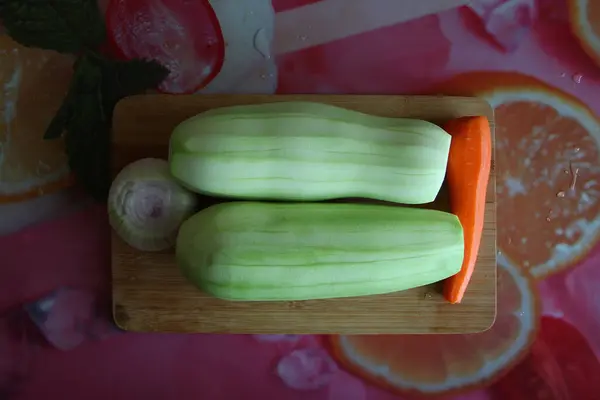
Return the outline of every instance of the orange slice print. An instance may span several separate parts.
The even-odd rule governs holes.
[[[600,2],[596,0],[570,0],[569,3],[571,28],[581,44],[586,53],[600,65]]]
[[[534,277],[541,278],[569,267],[581,259],[598,240],[600,233],[600,122],[590,109],[574,97],[533,78],[513,73],[480,72],[460,75],[441,85],[436,93],[483,96],[495,108],[496,138],[498,245],[502,255],[518,265],[529,270]]]
[[[60,105],[67,90],[72,72],[72,58],[54,52],[28,48],[21,46],[5,35],[0,35],[0,80],[4,88],[0,93],[0,167],[0,204],[18,201],[34,197],[70,185],[73,181],[69,174],[63,140],[44,141],[43,136],[46,129]]]
[[[344,368],[380,386],[401,394],[412,395],[444,395],[457,393],[486,385],[500,377],[524,356],[536,334],[540,316],[537,294],[529,275],[508,264],[501,264],[498,269],[498,306],[496,322],[490,329],[482,333],[463,335],[391,335],[335,336],[331,338],[333,353]]]

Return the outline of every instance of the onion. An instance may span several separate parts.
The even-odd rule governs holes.
[[[111,186],[108,199],[109,221],[111,226],[125,242],[137,249],[144,251],[159,251],[167,249],[174,245],[179,228],[183,221],[193,213],[196,205],[196,196],[180,186],[170,175],[168,163],[164,160],[151,158],[146,158],[134,162],[125,167],[117,176]]]

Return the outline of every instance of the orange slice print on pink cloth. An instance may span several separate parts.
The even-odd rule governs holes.
[[[569,0],[570,20],[571,28],[578,39],[586,53],[600,65],[600,2],[596,0]]]
[[[532,346],[527,357],[505,376],[490,388],[493,400],[575,399],[580,400],[596,400],[600,391],[600,382],[597,378],[600,374],[600,363],[588,341],[578,330],[575,326],[562,319],[544,316],[541,321],[540,332]]]
[[[587,106],[574,97],[533,78],[514,73],[490,72],[479,72],[460,75],[436,88],[435,92],[453,95],[473,95],[485,97],[495,109],[496,128],[495,132],[497,179],[498,245],[501,256],[526,269],[536,278],[540,279],[574,265],[590,251],[600,236],[600,121]]]
[[[465,335],[376,335],[332,336],[331,341],[334,356],[345,369],[391,391],[408,395],[446,395],[461,392],[486,385],[500,377],[522,358],[535,336],[540,317],[540,309],[532,278],[526,273],[509,264],[501,264],[498,269],[498,302],[497,317],[493,326],[485,332]]]
[[[69,172],[63,139],[47,141],[43,140],[44,133],[62,102],[68,88],[72,72],[73,58],[51,51],[23,47],[6,35],[0,35],[0,80],[3,86],[0,97],[0,204],[21,201],[58,190],[75,182]]]

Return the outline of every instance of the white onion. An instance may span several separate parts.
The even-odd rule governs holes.
[[[172,178],[167,161],[161,159],[145,158],[134,162],[125,167],[117,176],[113,182],[110,191],[108,200],[109,220],[110,224],[123,240],[133,247],[143,251],[159,251],[167,249],[174,245],[179,227],[183,221],[193,213],[196,205],[196,199],[195,195],[183,188]]]

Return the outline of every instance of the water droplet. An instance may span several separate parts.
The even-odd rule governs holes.
[[[309,37],[305,35],[301,35],[297,37],[302,41],[306,41],[308,38]]]
[[[570,187],[571,190],[575,190],[575,186],[577,182],[577,179],[579,175],[579,168],[577,168],[573,171],[572,163],[570,161],[569,164],[569,168],[571,172],[572,176],[572,179]]]
[[[566,193],[563,191],[559,191],[556,195],[556,197],[563,198],[565,197]]]
[[[581,73],[577,73],[572,76],[572,80],[576,83],[578,84],[581,83],[582,79],[583,79],[583,75]]]
[[[567,74],[564,72],[559,75],[563,78],[566,77]]]
[[[566,174],[569,174],[569,171],[567,170],[562,171]]]
[[[512,244],[512,238],[509,237],[508,239],[508,243],[509,245]]]
[[[426,292],[424,296],[426,299],[431,299],[433,297],[431,293],[427,292]]]
[[[254,47],[261,55],[267,59],[271,58],[270,42],[265,29],[262,28],[255,32],[254,41]]]
[[[574,150],[575,153],[578,153],[580,150],[579,146],[578,148],[577,146]]]

